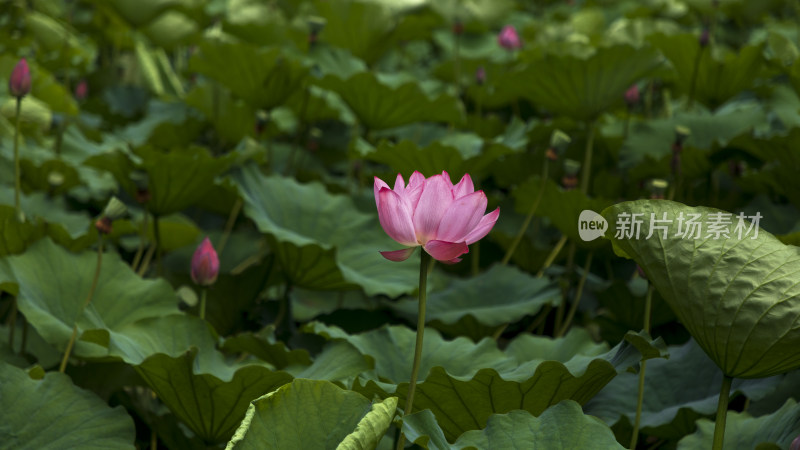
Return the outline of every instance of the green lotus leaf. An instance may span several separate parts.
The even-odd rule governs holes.
[[[595,344],[584,330],[574,328],[564,339],[553,339],[530,335],[521,335],[511,342],[505,352],[498,349],[494,341],[487,338],[475,344],[463,337],[447,342],[433,329],[426,329],[414,407],[415,411],[432,409],[447,439],[452,441],[466,431],[484,428],[490,415],[522,408],[536,416],[565,398],[584,404],[619,373],[638,363],[642,355],[626,342],[610,350],[603,344]],[[344,339],[375,361],[374,378],[358,377],[352,389],[369,397],[376,395],[382,398],[397,395],[402,407],[406,398],[415,338],[413,331],[401,326],[389,326],[357,335],[349,335],[335,327],[314,323],[306,325],[306,330],[330,339]]]
[[[535,315],[544,305],[560,303],[561,295],[560,289],[548,279],[533,277],[512,266],[504,266],[498,264],[477,276],[465,279],[453,279],[445,289],[431,292],[428,296],[426,310],[426,321],[439,321],[445,324],[454,324],[467,315],[473,316],[481,325],[496,326],[515,322],[527,315]],[[404,299],[393,303],[393,309],[408,317],[416,318],[418,299]]]
[[[356,392],[344,390],[327,381],[298,379],[252,402],[240,427],[228,444],[227,449],[261,449],[266,447],[287,448],[353,449],[375,448],[393,420],[398,398],[392,397],[374,403]]]
[[[681,93],[687,94],[694,93],[696,99],[711,109],[715,109],[744,90],[750,87],[761,70],[763,59],[763,45],[746,46],[736,51],[725,51],[720,47],[701,47],[697,36],[693,34],[677,34],[668,36],[664,35],[651,36],[650,41],[671,61],[676,73],[676,83]],[[696,78],[694,74],[697,63]]]
[[[795,327],[800,311],[791,300],[800,294],[792,276],[800,267],[797,248],[786,245],[748,220],[739,220],[736,215],[705,207],[692,208],[679,203],[663,200],[642,200],[617,204],[601,212],[610,225],[605,237],[611,240],[617,253],[635,260],[702,348],[726,375],[736,378],[760,378],[785,372],[800,367],[800,356],[793,349],[800,344],[800,331]],[[642,232],[638,239],[617,223],[622,214],[640,214]],[[691,218],[701,226],[695,228],[688,225]],[[646,240],[652,223],[654,234]],[[663,222],[651,222],[653,218]],[[679,221],[681,213],[685,220]]]
[[[111,408],[94,394],[74,386],[69,377],[60,373],[46,373],[43,379],[33,379],[23,370],[0,361],[0,394],[6,407],[0,411],[0,433],[5,447],[17,449],[40,449],[81,448],[85,449],[134,448],[136,433],[134,422],[122,406]]]
[[[220,138],[227,142],[233,143],[238,142],[245,136],[250,136],[254,134],[256,115],[253,108],[240,99],[232,97],[220,88],[207,83],[199,83],[187,93],[186,103],[200,110],[213,125]]]
[[[533,61],[529,70],[531,82],[527,83],[526,97],[537,106],[548,110],[556,114],[568,116],[580,120],[592,120],[610,108],[622,104],[625,91],[634,83],[656,68],[660,62],[652,48],[644,47],[640,48],[624,45],[618,45],[599,49],[588,57],[584,58],[572,55],[546,55],[541,59]]]
[[[325,19],[325,27],[320,33],[320,40],[332,46],[349,50],[352,54],[370,64],[374,63],[394,42],[392,38],[396,17],[387,7],[379,2],[340,0],[317,0],[312,3],[318,15]]]
[[[204,40],[199,45],[199,50],[192,58],[189,65],[190,69],[200,74],[205,75],[225,86],[238,97],[251,104],[254,108],[268,110],[281,105],[304,81],[308,74],[308,70],[301,61],[286,54],[278,48],[265,49],[242,42],[238,43],[209,40]]]
[[[456,180],[468,173],[475,179],[480,179],[490,164],[513,150],[501,145],[491,145],[482,150],[482,142],[477,151],[470,151],[461,147],[447,144],[443,142],[436,142],[424,147],[419,146],[407,140],[403,140],[396,144],[384,141],[373,151],[365,155],[366,159],[384,164],[390,167],[394,173],[403,173],[407,176],[417,170],[427,175],[439,173],[445,170]]]
[[[203,130],[202,116],[199,112],[186,104],[178,101],[168,102],[157,100],[151,100],[147,105],[146,113],[140,121],[131,123],[118,132],[118,136],[129,145],[138,146],[149,144],[165,148],[184,147],[193,143]],[[121,102],[130,103],[130,98],[122,98]]]
[[[344,79],[330,74],[315,83],[319,86],[336,92],[351,109],[361,124],[370,130],[382,130],[420,121],[459,123],[463,118],[463,108],[458,98],[443,93],[433,98],[421,89],[420,84],[414,80],[391,85],[370,72],[361,72]]]
[[[579,404],[570,400],[565,400],[547,409],[538,418],[525,411],[512,411],[506,414],[495,414],[489,418],[485,429],[467,431],[452,444],[447,443],[443,437],[442,432],[430,410],[425,410],[404,418],[403,429],[408,438],[415,437],[414,442],[432,450],[451,450],[495,448],[566,449],[588,448],[597,449],[624,449],[616,440],[611,430],[595,418],[583,414]]]
[[[20,311],[28,321],[46,341],[60,350],[64,349],[71,336],[73,327],[77,320],[79,336],[85,331],[98,330],[117,331],[141,319],[177,313],[177,300],[170,286],[163,280],[144,280],[137,276],[117,254],[109,252],[104,254],[96,290],[89,306],[82,313],[82,308],[90,289],[97,262],[97,253],[89,251],[74,255],[48,239],[42,239],[29,247],[25,254],[8,256],[0,260],[0,288],[17,295],[17,303]],[[79,339],[75,344],[73,355],[80,357],[101,357],[107,354],[105,346]]]
[[[229,378],[222,379],[212,374],[204,373],[195,369],[195,358],[198,352],[196,348],[176,358],[161,354],[152,355],[135,368],[138,373],[156,393],[161,401],[202,439],[209,445],[222,443],[230,439],[244,416],[250,401],[274,390],[292,379],[291,375],[284,372],[275,372],[261,366],[255,365],[244,366],[235,371]]]
[[[224,344],[222,347],[226,352],[245,352],[253,355],[271,364],[277,368],[282,369],[291,365],[298,365],[307,366],[311,364],[311,360],[307,350],[303,349],[289,350],[282,341],[277,341],[274,336],[274,327],[270,326],[263,329],[257,333],[247,332],[225,339]]]
[[[684,345],[669,347],[670,359],[656,359],[648,362],[645,374],[645,391],[641,420],[641,430],[643,434],[667,439],[678,438],[694,432],[696,418],[713,416],[716,411],[722,376],[715,364],[705,354],[695,341],[691,340]],[[632,425],[637,403],[637,390],[630,388],[638,383],[638,374],[621,373],[584,406],[584,411],[603,420],[611,426],[626,418]],[[759,380],[734,380],[731,391],[733,396],[743,393],[749,400],[757,401],[773,390],[779,380],[773,377]]]
[[[543,184],[540,176],[533,176],[521,184],[514,190],[512,195],[515,200],[515,209],[518,213],[527,215],[537,197],[542,195],[536,211],[536,216],[548,218],[552,224],[573,241],[584,247],[596,248],[603,245],[602,240],[588,241],[582,240],[579,235],[578,219],[582,210],[600,211],[611,204],[609,200],[598,198],[590,198],[576,189],[565,191],[549,178],[544,185],[544,192],[540,194]]]
[[[36,220],[32,218],[25,222],[21,222],[17,219],[17,215],[13,206],[0,205],[0,256],[22,253],[29,245],[46,235],[46,225],[40,220]]]
[[[737,450],[771,448],[789,448],[794,439],[800,434],[800,407],[794,399],[788,399],[780,409],[770,414],[757,417],[752,417],[746,413],[728,412],[724,440],[726,449]],[[712,444],[715,423],[707,419],[702,419],[697,422],[698,431],[680,440],[677,448],[681,450],[708,448]]]
[[[767,117],[761,105],[751,103],[721,109],[713,113],[692,111],[676,111],[672,117],[663,119],[652,119],[645,122],[633,121],[630,126],[630,133],[620,150],[620,163],[622,167],[632,168],[643,163],[648,156],[658,160],[668,160],[672,153],[671,146],[674,139],[676,126],[687,126],[691,131],[691,135],[687,138],[686,145],[703,150],[709,150],[717,146],[727,145],[736,137],[756,128],[767,121]],[[668,164],[664,164],[662,170],[666,171],[670,170]],[[661,176],[665,176],[670,172],[664,172]]]
[[[63,20],[59,20],[37,11],[29,11],[24,15],[26,28],[30,36],[34,38],[41,53],[38,57],[41,61],[46,61],[51,70],[61,67],[89,67],[95,59],[96,49],[85,36],[79,34]],[[74,102],[71,106],[74,108]]]
[[[318,289],[333,289],[362,287],[368,295],[383,294],[394,296],[412,292],[416,285],[417,264],[411,260],[401,263],[386,261],[378,251],[397,249],[397,244],[383,232],[375,217],[359,212],[349,197],[328,194],[322,185],[316,183],[303,185],[291,179],[278,176],[264,176],[255,165],[248,165],[235,172],[233,177],[243,197],[245,214],[254,220],[260,231],[268,234],[271,240],[271,247],[285,275],[297,286]]]

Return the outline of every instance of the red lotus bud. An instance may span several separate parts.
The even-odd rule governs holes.
[[[639,102],[640,98],[640,93],[638,85],[634,84],[626,91],[624,97],[627,104],[629,108],[633,107]]]
[[[522,43],[516,29],[513,25],[506,25],[498,35],[498,42],[500,46],[508,50],[514,50],[519,49],[522,45]]]
[[[22,98],[30,92],[31,86],[31,77],[29,67],[26,60],[23,57],[16,65],[13,70],[9,79],[9,92],[13,97]]]
[[[704,28],[701,33],[700,37],[699,38],[699,46],[704,47],[708,46],[710,39],[710,32],[708,28]]]
[[[75,88],[74,93],[75,96],[78,101],[84,101],[88,95],[88,84],[85,80],[81,80]]]
[[[191,276],[193,281],[197,284],[205,286],[213,284],[216,280],[219,272],[219,261],[218,256],[208,237],[206,237],[198,247],[193,256],[191,264]]]
[[[107,235],[111,233],[112,229],[112,219],[106,216],[103,216],[95,222],[95,226],[98,231],[102,234],[106,234]]]
[[[485,68],[483,66],[479,66],[481,67],[478,67],[475,74],[475,78],[476,82],[478,85],[482,85],[485,83],[487,76]]]

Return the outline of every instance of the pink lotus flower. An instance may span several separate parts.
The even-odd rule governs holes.
[[[500,46],[508,50],[513,50],[521,48],[522,44],[519,36],[514,26],[512,25],[506,25],[498,35],[498,42]]]
[[[81,101],[85,100],[88,95],[88,84],[86,80],[81,80],[76,86],[74,92],[75,96],[77,100]]]
[[[216,280],[219,272],[219,260],[216,251],[207,236],[198,247],[193,256],[191,264],[191,276],[193,281],[197,284],[205,286],[213,284]]]
[[[459,256],[468,252],[468,246],[484,237],[493,227],[499,216],[499,208],[486,215],[487,198],[483,191],[475,191],[470,175],[465,174],[458,184],[453,185],[447,171],[426,179],[420,172],[414,171],[407,186],[402,176],[398,173],[393,190],[382,180],[375,178],[374,193],[381,225],[386,233],[400,244],[409,247],[401,250],[380,252],[384,257],[393,261],[402,261],[408,258],[417,246],[421,246],[436,260],[452,263],[460,262]]]
[[[29,67],[26,60],[22,57],[14,68],[9,79],[9,92],[13,97],[22,98],[30,92],[31,86],[31,77]]]
[[[625,92],[624,97],[626,102],[629,107],[631,107],[635,105],[639,102],[640,98],[640,93],[638,85],[634,84]]]

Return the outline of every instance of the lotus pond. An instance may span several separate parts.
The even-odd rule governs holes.
[[[800,449],[800,31],[800,3],[790,0],[295,0],[7,0],[0,3],[0,364],[0,448],[27,449],[338,449]]]

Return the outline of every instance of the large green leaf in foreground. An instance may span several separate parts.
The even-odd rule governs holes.
[[[780,409],[771,414],[759,417],[752,417],[746,413],[728,412],[725,433],[725,450],[744,450],[757,449],[761,450],[774,449],[786,449],[800,433],[800,407],[794,399],[788,399]],[[697,432],[680,440],[678,449],[683,450],[706,449],[711,448],[715,425],[712,421],[704,419],[697,422],[698,428]]]
[[[527,84],[528,91],[526,95],[534,104],[558,114],[581,120],[592,120],[609,108],[622,103],[624,93],[630,86],[655,68],[660,63],[652,48],[635,48],[631,46],[622,45],[612,47],[600,48],[593,54],[585,58],[572,55],[548,55],[542,59],[533,62],[531,66],[531,79],[537,80]]]
[[[8,256],[0,260],[0,289],[16,294],[19,309],[28,321],[47,342],[59,349],[65,348],[77,320],[79,337],[87,330],[117,331],[142,319],[178,313],[177,299],[168,283],[163,280],[145,280],[136,275],[126,263],[115,253],[104,253],[96,290],[89,306],[82,309],[90,289],[97,262],[97,253],[89,251],[79,254],[71,253],[46,238],[30,246],[24,254]],[[79,357],[99,357],[108,355],[105,345],[78,339],[72,354]]]
[[[523,334],[511,342],[504,352],[498,348],[494,341],[487,338],[475,344],[465,337],[446,342],[434,329],[426,329],[414,406],[415,411],[432,409],[447,439],[453,441],[465,431],[482,429],[491,415],[521,409],[537,415],[565,398],[585,403],[620,372],[638,363],[642,356],[627,341],[612,350],[603,344],[596,344],[584,330],[575,328],[565,338],[555,339]],[[356,379],[353,389],[369,397],[376,395],[381,398],[398,395],[401,408],[405,404],[415,339],[414,331],[401,326],[390,326],[356,335],[349,335],[335,327],[312,322],[305,329],[330,339],[347,341],[375,361],[375,373]],[[629,341],[645,352],[657,357],[659,352],[634,334]]]
[[[59,373],[47,373],[42,380],[32,379],[25,371],[0,361],[0,397],[4,406],[0,410],[0,447],[17,449],[57,449],[76,448],[87,449],[134,448],[135,430],[133,421],[122,407],[111,408],[94,394],[76,387],[66,375]]]
[[[412,292],[416,285],[417,264],[415,257],[404,263],[388,262],[378,252],[382,250],[395,250],[400,246],[386,235],[379,225],[376,215],[372,216],[359,212],[349,197],[329,194],[319,183],[301,184],[290,178],[263,175],[255,165],[248,165],[233,175],[243,197],[245,214],[254,220],[260,231],[268,234],[280,266],[293,285],[315,289],[336,289],[361,286],[368,295],[384,294],[394,296]]]
[[[726,216],[724,211],[702,207],[695,208],[667,200],[641,200],[617,204],[604,210],[602,214],[610,224],[605,236],[611,239],[618,254],[632,258],[644,269],[648,277],[698,343],[727,376],[739,378],[759,378],[782,373],[800,367],[800,354],[796,351],[800,343],[800,286],[797,282],[797,274],[800,270],[800,248],[785,245],[769,233],[754,226],[748,235],[749,222],[745,219],[740,230],[737,214],[727,216],[730,223],[721,226],[719,236],[710,233],[709,224]],[[638,239],[616,234],[623,229],[616,223],[625,214],[636,214],[642,231]],[[665,227],[667,238],[658,228],[648,240],[652,216],[658,220],[672,221],[652,224]],[[679,235],[689,230],[688,219],[703,225],[701,230]]]
[[[327,381],[299,379],[258,399],[251,404],[240,427],[226,449],[262,449],[266,448],[285,449],[293,448],[338,449],[360,449],[375,448],[391,423],[395,413],[397,398],[392,396],[375,404],[356,392],[344,390]]]
[[[424,410],[404,418],[403,431],[409,439],[419,445],[432,450],[495,449],[558,450],[587,449],[623,449],[616,440],[612,431],[595,418],[584,414],[579,404],[570,400],[565,400],[547,409],[538,418],[524,411],[517,410],[504,414],[495,414],[488,419],[486,428],[467,432],[460,436],[454,444],[449,444],[444,438],[443,433],[430,410]]]

